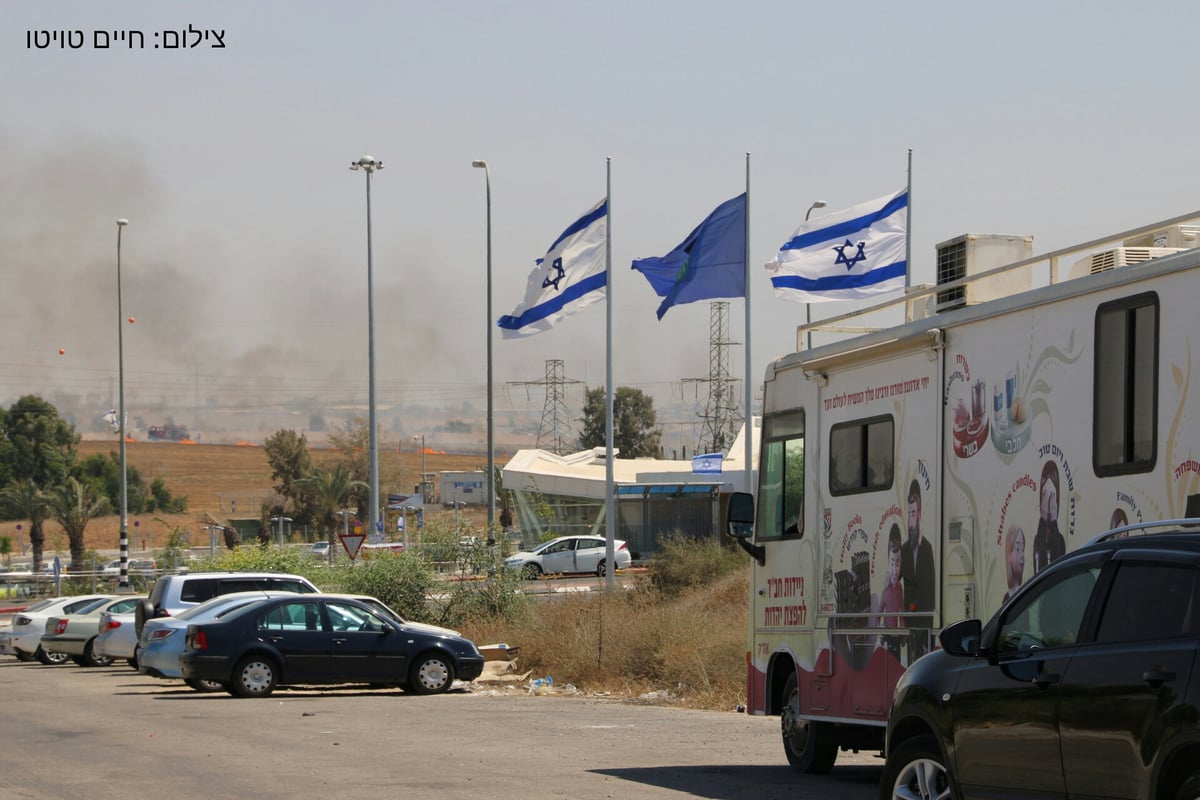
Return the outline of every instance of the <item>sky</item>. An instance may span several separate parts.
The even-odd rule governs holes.
[[[746,190],[748,152],[751,238],[751,380],[758,387],[769,361],[794,350],[806,306],[774,297],[764,265],[819,199],[829,212],[894,192],[912,180],[910,282],[933,282],[935,244],[966,233],[1029,234],[1037,254],[1197,209],[1195,38],[1200,6],[1191,2],[815,3],[806,0],[549,2],[87,2],[5,3],[0,49],[0,265],[0,405],[22,396],[77,397],[100,418],[117,381],[116,218],[124,218],[121,257],[122,335],[127,409],[187,422],[200,407],[263,409],[301,400],[330,419],[367,401],[366,179],[348,165],[366,153],[385,163],[370,181],[377,397],[381,409],[455,409],[478,424],[486,404],[486,337],[492,328],[496,411],[539,422],[547,359],[562,359],[572,414],[582,406],[582,388],[605,385],[605,309],[598,303],[534,338],[504,341],[492,323],[519,303],[532,266],[566,225],[603,197],[611,158],[613,367],[614,385],[638,387],[656,399],[668,447],[691,438],[706,390],[709,368],[709,302],[674,307],[658,322],[658,299],[630,262],[670,251],[718,204]],[[493,314],[487,315],[485,178],[474,159],[488,161],[492,187]],[[30,47],[30,31],[83,31],[84,47]],[[137,30],[145,46],[95,48],[95,33]],[[196,48],[163,49],[163,31],[209,31]],[[745,344],[744,301],[729,301],[730,339]],[[732,348],[731,373],[745,377],[744,350]],[[848,309],[841,303],[813,305],[816,319]]]

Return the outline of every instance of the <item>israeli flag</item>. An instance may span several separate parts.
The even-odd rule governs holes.
[[[772,261],[766,264],[777,297],[804,303],[867,298],[904,290],[907,275],[906,242],[908,191],[904,191],[857,205],[801,224]]]
[[[510,315],[502,316],[497,323],[506,339],[529,336],[550,329],[564,317],[606,297],[606,269],[607,202],[605,198],[565,229],[535,266],[528,279],[525,298]]]

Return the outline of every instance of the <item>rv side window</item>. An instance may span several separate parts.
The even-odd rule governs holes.
[[[804,535],[804,468],[805,432],[803,411],[791,411],[786,413],[765,417],[762,429],[762,446],[756,536],[757,540]]]
[[[1158,298],[1151,292],[1104,304],[1097,310],[1095,328],[1095,355],[1093,434],[1093,463],[1096,474],[1102,476],[1151,471],[1156,461],[1157,402]]]
[[[883,490],[892,487],[894,472],[894,422],[892,416],[881,416],[834,425],[830,433],[830,459],[829,472],[831,494],[838,495]]]

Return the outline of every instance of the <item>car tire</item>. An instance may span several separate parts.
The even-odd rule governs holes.
[[[16,650],[15,655],[18,660],[22,662],[30,662],[35,660],[35,655],[20,650]]]
[[[607,565],[605,559],[598,562],[596,570],[596,575],[601,578],[606,577]]]
[[[880,785],[880,800],[953,800],[955,795],[941,750],[932,736],[924,735],[915,737],[901,743],[889,754]]]
[[[64,664],[72,658],[65,653],[47,651],[39,644],[38,648],[34,655],[37,660],[44,665],[59,665]]]
[[[85,644],[81,660],[82,665],[88,667],[106,667],[111,665],[114,659],[110,657],[98,655],[94,652],[95,636]]]
[[[1183,780],[1175,794],[1175,800],[1197,800],[1200,796],[1200,774],[1194,774]]]
[[[522,573],[527,580],[536,580],[540,578],[542,574],[542,570],[539,564],[532,563],[526,563],[522,568]]]
[[[153,602],[147,598],[140,601],[135,607],[135,631],[139,639],[140,639],[145,622],[155,617],[155,608]]]
[[[226,688],[225,684],[215,681],[190,678],[185,680],[186,685],[198,692],[205,693],[224,691]]]
[[[136,671],[139,671],[140,667],[135,653],[135,656],[131,658],[126,659],[127,665]]]
[[[781,714],[781,735],[786,756],[793,769],[806,774],[827,774],[832,768],[837,756],[838,748],[828,724],[799,718],[799,694],[797,678],[793,671],[786,684],[783,695],[784,702]]]
[[[246,698],[270,696],[277,684],[279,668],[273,660],[267,657],[253,655],[246,657],[239,661],[233,672],[230,690],[237,696]]]
[[[452,661],[443,654],[435,652],[424,653],[414,661],[409,674],[408,689],[416,694],[428,695],[446,692],[453,683],[455,676],[455,669]]]

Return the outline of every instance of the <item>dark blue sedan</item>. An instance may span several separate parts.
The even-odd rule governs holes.
[[[186,649],[179,662],[184,679],[218,682],[236,697],[266,697],[278,686],[356,683],[382,688],[398,686],[418,694],[433,694],[448,691],[455,679],[469,681],[481,675],[484,659],[475,644],[463,637],[435,633],[386,618],[363,602],[347,598],[329,598],[318,595],[297,595],[267,599],[247,606],[217,621],[194,624],[187,628]]]

